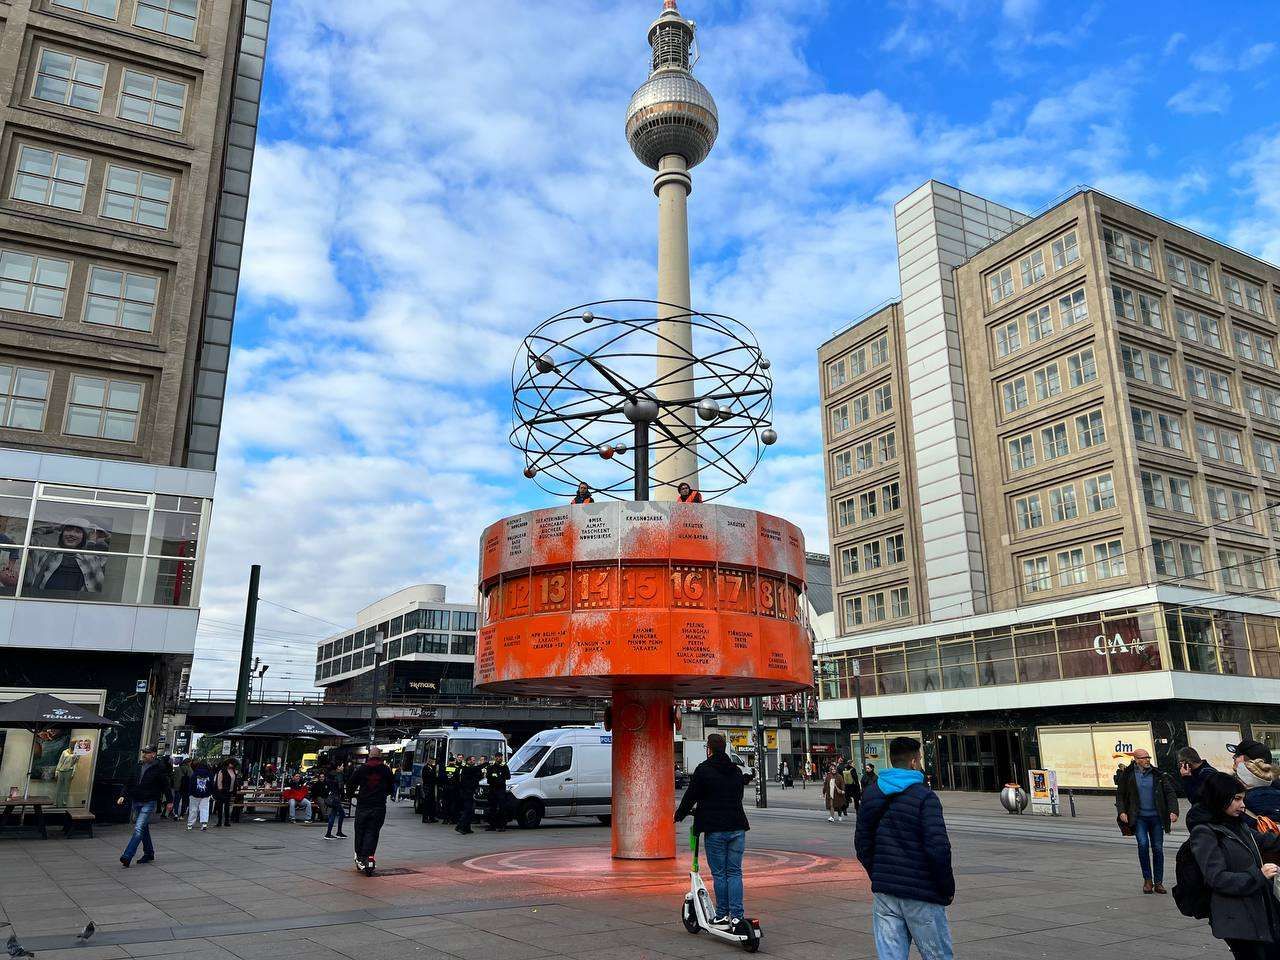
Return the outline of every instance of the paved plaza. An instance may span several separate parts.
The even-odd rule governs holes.
[[[170,822],[156,827],[157,862],[121,869],[117,859],[127,835],[125,826],[100,826],[96,839],[11,840],[0,843],[0,913],[42,960],[148,957],[187,960],[340,960],[617,958],[621,960],[737,956],[738,948],[684,932],[678,917],[686,876],[639,867],[615,870],[608,863],[608,831],[593,820],[546,821],[538,830],[460,836],[448,827],[421,824],[406,804],[391,807],[378,854],[382,875],[367,879],[354,871],[350,844],[323,840],[324,827],[255,822],[201,833]],[[1008,816],[992,795],[944,795],[957,866],[958,895],[950,914],[960,959],[1037,958],[1107,960],[1228,956],[1203,923],[1181,918],[1169,897],[1142,896],[1133,844],[1117,836],[1106,799],[1080,800],[1078,820]],[[818,809],[819,790],[771,791],[769,811],[751,810],[746,911],[761,918],[765,935],[761,955],[818,960],[873,957],[868,880],[850,856],[852,824],[830,824]],[[91,918],[99,929],[88,945],[75,945],[74,934]],[[1180,828],[1167,845],[1169,882],[1174,851],[1185,835]]]

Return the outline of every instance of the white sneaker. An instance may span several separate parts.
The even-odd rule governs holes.
[[[186,828],[189,832],[193,829],[193,825],[189,824],[188,824]]]
[[[837,822],[834,816],[828,816],[828,821],[833,823]]]
[[[207,831],[209,825],[205,824],[201,824],[201,831],[203,832]]]

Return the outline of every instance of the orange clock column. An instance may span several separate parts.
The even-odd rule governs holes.
[[[613,793],[612,856],[621,859],[665,859],[675,857],[675,832],[672,820],[674,808],[674,771],[673,694],[668,691],[615,689],[612,699],[612,785]]]

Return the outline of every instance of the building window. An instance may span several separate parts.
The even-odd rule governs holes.
[[[863,624],[863,605],[861,597],[846,597],[844,600],[844,617],[846,629]]]
[[[871,349],[871,363],[872,367],[877,367],[887,362],[888,358],[888,339],[887,335],[883,335],[872,342]]]
[[[1023,583],[1026,593],[1042,592],[1051,588],[1048,556],[1037,557],[1024,559],[1022,565]]]
[[[1115,228],[1104,226],[1103,230],[1104,242],[1108,257],[1120,263],[1129,264],[1148,272],[1153,272],[1150,242],[1141,238],[1126,234]]]
[[[1197,447],[1201,456],[1208,459],[1217,460],[1221,459],[1215,427],[1199,424],[1195,428],[1197,443]]]
[[[845,358],[840,358],[828,364],[828,378],[829,388],[833,390],[838,388],[848,381],[848,376]]]
[[[1063,423],[1041,429],[1041,441],[1044,461],[1051,461],[1068,455],[1069,449],[1066,427]]]
[[[1151,380],[1154,385],[1168,389],[1173,388],[1170,360],[1167,356],[1150,351],[1148,355],[1151,371]]]
[[[1243,307],[1244,301],[1242,286],[1239,279],[1224,273],[1222,277],[1224,293],[1228,301],[1233,305]]]
[[[1236,356],[1243,360],[1253,361],[1255,357],[1251,332],[1233,325],[1232,335]]]
[[[1223,349],[1220,324],[1218,318],[1203,314],[1198,314],[1198,321],[1203,342],[1208,346],[1218,350]]]
[[[17,200],[64,209],[82,211],[90,162],[86,159],[22,144],[19,150],[18,159],[11,196]]]
[[[867,441],[855,447],[856,463],[856,468],[858,472],[869,470],[874,466],[873,461],[873,447],[871,442]]]
[[[1277,473],[1274,445],[1270,441],[1255,439],[1253,443],[1255,456],[1262,471],[1273,475]]]
[[[1202,547],[1198,544],[1184,542],[1179,544],[1179,550],[1182,568],[1186,577],[1198,579],[1203,579],[1205,572]]]
[[[1142,324],[1148,328],[1160,331],[1164,331],[1161,302],[1158,297],[1153,296],[1143,293],[1138,296],[1139,317]]]
[[[1258,316],[1265,316],[1264,300],[1261,287],[1254,283],[1245,280],[1244,285],[1246,302],[1246,306],[1248,310]]]
[[[1172,281],[1187,288],[1190,284],[1186,258],[1179,254],[1166,250],[1165,259],[1169,276]]]
[[[1156,575],[1167,577],[1176,577],[1178,573],[1178,567],[1177,556],[1174,541],[1167,539],[1154,539],[1152,543],[1152,553]]]
[[[1031,312],[1026,315],[1027,334],[1029,343],[1034,343],[1047,338],[1053,334],[1053,326],[1050,308],[1047,305]]]
[[[883,465],[897,459],[896,446],[896,435],[893,431],[883,435],[878,438],[878,451],[879,463]]]
[[[887,565],[894,565],[903,563],[905,560],[905,547],[903,534],[895,534],[885,537],[885,551],[886,555],[885,560]]]
[[[1017,529],[1021,531],[1042,527],[1044,523],[1044,518],[1039,494],[1032,495],[1015,500],[1015,510],[1017,521]]]
[[[1256,358],[1258,362],[1274,369],[1276,365],[1274,342],[1270,336],[1254,332],[1253,336]]]
[[[1059,582],[1059,587],[1067,587],[1087,583],[1087,573],[1083,549],[1076,548],[1058,552],[1056,556]]]
[[[899,588],[893,588],[890,592],[892,611],[893,618],[897,619],[906,617],[910,615],[910,611],[909,592],[907,587],[901,587]]]
[[[1156,418],[1160,426],[1160,445],[1171,450],[1182,450],[1182,418],[1173,413],[1162,413]]]
[[[853,399],[852,403],[854,419],[855,424],[860,424],[866,422],[870,417],[870,396],[865,394]]]
[[[1135,439],[1140,442],[1155,443],[1156,439],[1154,420],[1152,412],[1135,407],[1131,409],[1131,417]]]
[[[1012,321],[996,330],[996,339],[997,355],[1002,358],[1009,355],[1020,349],[1020,340],[1019,325],[1017,321]]]
[[[989,285],[991,301],[996,304],[1012,296],[1014,291],[1011,268],[1006,267],[989,276]]]
[[[849,408],[847,403],[831,409],[831,429],[833,434],[838,434],[849,429]]]
[[[1097,379],[1097,372],[1094,352],[1091,347],[1068,357],[1069,381],[1072,388],[1077,388]]]
[[[858,377],[865,373],[867,368],[866,363],[866,356],[864,348],[859,348],[851,353],[849,357],[850,369],[850,377]]]
[[[1008,443],[1011,470],[1015,472],[1036,466],[1036,459],[1033,438],[1029,435],[1011,439]]]
[[[881,494],[883,509],[886,514],[899,510],[901,506],[900,499],[900,487],[899,482],[895,481],[884,485],[881,489]]]
[[[102,209],[102,217],[163,229],[167,228],[173,188],[173,179],[119,166],[113,164],[108,166]]]
[[[1080,415],[1075,418],[1075,424],[1079,449],[1083,450],[1087,448],[1101,445],[1105,443],[1105,429],[1101,411],[1093,411],[1087,414]]]
[[[1134,266],[1149,273],[1154,271],[1150,245],[1149,241],[1136,237],[1130,236],[1130,250]]]
[[[843,480],[847,479],[853,476],[853,469],[852,456],[850,451],[843,451],[834,455],[833,460],[833,470],[834,478],[837,482]]]
[[[49,372],[44,370],[14,366],[10,364],[0,364],[0,425],[8,428],[39,431],[43,429],[51,376]]]
[[[1245,588],[1252,591],[1267,591],[1264,560],[1260,556],[1246,554],[1241,565]]]
[[[1095,576],[1100,580],[1124,576],[1126,572],[1126,567],[1121,540],[1114,540],[1106,543],[1094,545],[1094,554]]]
[[[139,0],[133,23],[139,28],[156,31],[178,39],[190,40],[194,39],[198,8],[198,0]]]
[[[1079,249],[1076,232],[1072,231],[1052,243],[1051,247],[1053,263],[1055,270],[1060,270],[1079,260]]]
[[[892,389],[888,384],[877,388],[874,392],[876,413],[881,414],[889,412],[893,410]]]
[[[1163,476],[1157,473],[1142,471],[1141,478],[1144,500],[1148,508],[1161,509],[1167,509],[1164,480]]]
[[[1187,260],[1191,272],[1192,286],[1198,291],[1210,297],[1213,293],[1209,269],[1207,265],[1194,260]]]
[[[852,525],[856,519],[856,506],[855,501],[851,498],[846,498],[837,502],[837,524],[839,528],[846,528]]]
[[[1112,287],[1113,305],[1116,318],[1131,321],[1136,320],[1136,311],[1134,297],[1132,291],[1113,283]]]
[[[118,0],[53,0],[53,5],[90,14],[113,21],[117,18],[118,6]]]
[[[1105,249],[1109,258],[1123,264],[1128,264],[1127,246],[1125,233],[1104,225],[1103,234]]]
[[[1109,473],[1086,479],[1084,488],[1086,497],[1087,509],[1092,513],[1115,508],[1114,488],[1112,475]]]
[[[1191,491],[1191,484],[1188,479],[1170,476],[1168,480],[1169,492],[1169,502],[1172,509],[1192,516],[1196,513]]]
[[[1209,395],[1208,380],[1206,372],[1203,368],[1187,363],[1185,370],[1186,383],[1189,394],[1202,399],[1208,399]]]
[[[142,387],[139,383],[76,375],[72,379],[65,429],[68,435],[82,436],[130,442],[136,440],[141,409]]]
[[[1235,519],[1245,526],[1255,527],[1254,510],[1252,506],[1251,494],[1246,491],[1235,490],[1231,492],[1233,515]]]
[[[1020,261],[1020,268],[1022,285],[1024,289],[1043,279],[1046,274],[1043,252],[1038,250]]]
[[[859,572],[858,552],[856,547],[846,547],[840,549],[839,554],[840,571],[842,579],[848,580]]]
[[[1225,429],[1220,431],[1219,439],[1221,444],[1224,460],[1237,466],[1244,466],[1240,434]]]
[[[1122,344],[1122,363],[1126,378],[1133,381],[1147,382],[1143,350],[1126,344]]]
[[[1012,413],[1024,408],[1028,405],[1028,396],[1025,378],[1020,377],[1003,385],[1003,397],[1004,409],[1006,413]]]
[[[150,332],[153,326],[159,281],[156,277],[134,274],[95,266],[91,269],[85,322],[140,331]]]
[[[873,490],[859,495],[859,513],[861,521],[866,521],[874,519],[878,515],[877,504],[877,492]]]
[[[1059,298],[1058,303],[1060,319],[1063,327],[1066,328],[1087,320],[1088,314],[1084,289],[1081,288]]]
[[[44,49],[41,53],[33,93],[34,98],[98,113],[101,109],[106,72],[106,63]]]
[[[1220,549],[1218,553],[1219,567],[1225,584],[1234,587],[1242,587],[1243,583],[1239,563],[1239,558],[1237,552],[1233,550],[1224,550]]]
[[[1217,372],[1209,371],[1210,390],[1215,402],[1227,406],[1232,406],[1233,402],[1228,375]]]
[[[1207,485],[1206,489],[1210,515],[1214,521],[1227,521],[1230,517],[1228,502],[1227,491],[1222,487],[1214,485]]]
[[[1061,394],[1062,390],[1058,365],[1056,362],[1034,372],[1034,378],[1037,398],[1039,402],[1043,402]]]
[[[123,73],[122,89],[119,102],[118,116],[122,119],[176,132],[181,130],[183,109],[186,96],[186,85],[134,70],[126,69]]]
[[[1184,308],[1175,305],[1174,312],[1174,317],[1181,339],[1191,342],[1198,342],[1200,338],[1195,315]]]
[[[867,609],[870,622],[878,622],[886,619],[885,597],[883,593],[875,593],[867,596]]]
[[[1050,491],[1050,497],[1051,515],[1054,522],[1063,522],[1077,518],[1078,512],[1075,494],[1075,488],[1073,484],[1068,484]]]
[[[863,567],[867,572],[879,569],[882,565],[882,561],[881,542],[876,540],[866,542],[862,545]]]
[[[64,316],[66,294],[71,266],[70,262],[49,258],[32,256],[11,251],[0,251],[0,308],[54,317]]]

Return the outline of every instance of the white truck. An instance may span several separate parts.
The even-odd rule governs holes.
[[[523,745],[510,760],[511,778],[508,788],[515,799],[514,817],[521,828],[530,829],[537,827],[544,817],[594,816],[607,826],[611,821],[612,789],[612,735],[601,724],[589,727],[560,727],[538,733]]]

